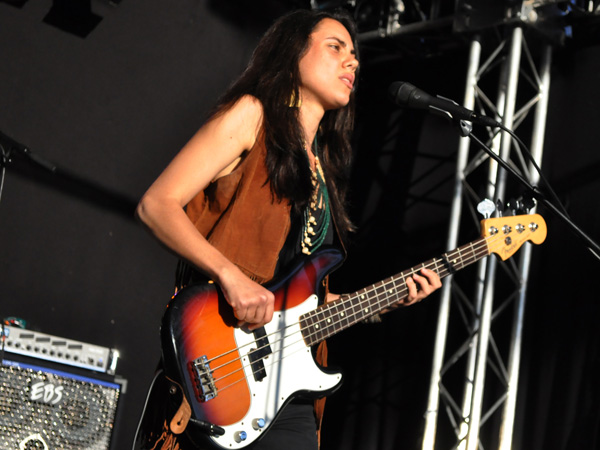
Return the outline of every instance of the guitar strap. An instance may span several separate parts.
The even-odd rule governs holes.
[[[319,446],[320,447],[322,423],[323,419],[326,400],[326,396],[321,398],[315,399],[314,404],[315,417],[317,424],[317,438]],[[318,346],[316,351],[315,358],[316,362],[324,367],[327,367],[328,353],[327,345],[326,341],[322,341]],[[326,299],[329,292],[329,274],[324,278],[322,283],[325,290],[324,299]]]
[[[320,447],[322,424],[326,400],[326,397],[322,397],[314,400],[314,406],[315,416],[317,424],[317,439]],[[326,341],[322,341],[318,346],[315,357],[316,361],[323,366],[327,366],[327,355],[328,353]]]
[[[172,419],[169,426],[172,432],[177,435],[182,433],[186,428],[190,419],[191,415],[191,408],[185,396],[186,395],[182,396],[182,401],[178,409]]]

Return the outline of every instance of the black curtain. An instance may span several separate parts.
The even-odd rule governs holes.
[[[201,123],[217,96],[243,69],[258,38],[272,19],[287,9],[274,1],[250,9],[223,2],[124,1],[117,4],[91,2],[95,26],[84,36],[45,20],[50,5],[32,0],[24,3],[0,2],[0,131],[28,147],[38,162],[17,156],[7,165],[0,205],[0,315],[25,318],[30,329],[121,350],[117,372],[129,381],[118,425],[117,448],[128,448],[159,353],[158,330],[162,313],[172,291],[175,259],[154,242],[132,219],[132,205]],[[467,50],[457,48],[425,59],[416,54],[363,65],[356,137],[356,164],[352,174],[351,215],[361,228],[350,244],[348,263],[333,276],[332,284],[339,292],[356,289],[443,252],[456,144],[455,130],[438,119],[397,109],[387,103],[385,92],[390,81],[407,80],[430,92],[462,99]],[[598,304],[595,286],[598,263],[560,222],[548,216],[549,238],[536,252],[527,312],[514,448],[533,449],[574,449],[598,447]],[[437,310],[436,296],[419,305],[387,315],[381,324],[360,325],[331,340],[331,361],[346,373],[342,389],[327,401],[323,449],[415,449],[421,441]],[[600,46],[557,51],[553,68],[544,169],[575,221],[595,239],[600,239],[598,117]]]

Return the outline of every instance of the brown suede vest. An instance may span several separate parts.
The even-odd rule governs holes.
[[[265,164],[266,150],[262,134],[252,149],[245,153],[241,162],[231,173],[220,178],[213,182],[187,205],[187,214],[190,219],[207,240],[252,279],[260,283],[270,280],[273,276],[277,263],[279,253],[283,246],[290,228],[290,206],[286,200],[280,201],[272,194]]]

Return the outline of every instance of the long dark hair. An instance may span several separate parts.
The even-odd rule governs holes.
[[[308,49],[311,34],[319,23],[326,18],[337,20],[348,30],[357,52],[356,27],[350,15],[342,10],[332,12],[297,10],[280,18],[272,25],[259,42],[245,71],[220,100],[215,109],[217,114],[227,110],[243,96],[249,94],[257,98],[263,105],[263,129],[267,153],[266,163],[273,193],[277,198],[289,200],[295,212],[299,213],[307,204],[312,191],[310,169],[304,147],[304,134],[299,122],[297,107],[290,107],[290,103],[299,98],[300,75],[299,70],[299,61]],[[352,92],[349,104],[343,108],[326,111],[321,123],[317,137],[320,159],[326,175],[329,194],[339,232],[343,235],[353,227],[345,209],[348,170],[352,157],[350,138],[354,123],[354,92]]]

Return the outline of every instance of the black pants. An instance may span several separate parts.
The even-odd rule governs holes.
[[[174,402],[169,388],[170,384],[164,376],[163,371],[159,370],[152,385],[135,440],[134,450],[164,449],[168,450],[177,449],[182,450],[203,449],[207,447],[201,444],[197,445],[188,438],[187,433],[175,436],[168,430],[168,424],[173,416],[181,401],[181,397],[177,397]],[[254,445],[250,446],[247,450],[318,450],[318,443],[316,429],[316,421],[312,402],[297,401],[289,404],[284,408],[264,436]]]
[[[303,403],[289,403],[283,410],[272,425],[269,430],[251,450],[318,450],[318,445],[313,404]]]

